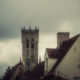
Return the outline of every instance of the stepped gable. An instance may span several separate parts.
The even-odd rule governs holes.
[[[62,44],[58,50],[56,49],[56,51],[54,49],[53,52],[51,52],[52,54],[50,54],[50,55],[53,55],[53,58],[55,57],[55,55],[58,57],[58,61],[55,64],[52,69],[49,71],[49,73],[53,73],[58,65],[60,64],[61,61],[61,62],[65,55],[66,55],[69,50],[78,38],[80,36],[80,34],[77,35],[69,39],[69,40],[65,41]],[[54,52],[56,52],[56,54]],[[55,54],[54,56],[53,54]],[[48,54],[49,55],[49,53]]]
[[[27,80],[32,80],[40,78],[42,75],[43,77],[44,71],[44,61],[40,63],[33,68],[29,75],[26,79]]]

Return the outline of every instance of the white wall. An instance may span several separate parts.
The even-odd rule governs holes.
[[[48,72],[52,69],[57,60],[58,59],[53,58],[49,58],[47,54],[48,54],[46,50],[45,54],[45,58],[44,56],[45,60],[45,73],[47,71]],[[48,59],[48,63],[47,65],[46,58]],[[48,66],[48,70],[47,67],[46,66]]]
[[[48,71],[50,71],[52,69],[54,65],[57,61],[57,59],[53,58],[48,58]]]
[[[66,79],[66,77],[70,79],[71,80],[73,80],[73,77],[79,76],[80,78],[80,68],[78,68],[78,64],[80,64],[80,36],[75,43],[74,43],[72,47],[68,52],[62,61],[56,69],[56,71],[60,72],[60,75],[65,77]],[[64,74],[64,75],[63,76],[63,74]]]

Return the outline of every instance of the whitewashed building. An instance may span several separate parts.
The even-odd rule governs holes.
[[[54,50],[55,51],[57,50],[55,49],[47,48],[46,51],[44,59],[45,57],[45,69],[44,67],[45,71],[45,74],[50,71],[56,62],[57,60],[56,56],[53,56],[56,54],[52,54]]]
[[[60,35],[61,34],[62,35],[66,35],[66,33],[61,33],[60,31],[60,34],[58,32],[59,38],[56,39],[60,39],[64,41],[56,40],[62,42],[60,43],[56,43],[60,45],[56,46],[58,47],[54,49],[47,48],[45,54],[45,58],[44,56],[45,60],[45,74],[51,73],[52,75],[53,73],[57,76],[58,75],[64,78],[64,79],[71,80],[80,80],[80,35],[77,35],[71,38],[69,38],[69,34],[67,32],[67,36],[68,35],[66,39],[64,39],[65,37],[64,36],[60,37]]]
[[[59,48],[64,41],[68,40],[70,36],[69,33],[70,32],[58,32],[57,35],[57,48],[53,49],[54,48],[46,48],[44,59],[45,59],[45,69],[44,67],[45,71],[44,70],[45,73],[44,74],[48,73],[52,68],[57,61],[58,60],[58,56],[57,53],[59,53]]]
[[[68,52],[67,50],[66,54],[62,60],[57,67],[56,66],[55,72],[58,72],[58,74],[66,79],[71,80],[80,80],[80,35],[78,35],[70,39],[67,43],[65,42],[67,45],[72,45],[73,46],[69,47]],[[65,47],[67,48],[69,46]],[[72,43],[71,44],[71,42],[72,42]]]

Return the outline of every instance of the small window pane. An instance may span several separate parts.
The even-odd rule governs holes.
[[[34,39],[32,39],[31,42],[31,48],[34,48]]]
[[[29,41],[28,38],[26,42],[27,42],[26,46],[27,44],[27,48],[29,48]]]

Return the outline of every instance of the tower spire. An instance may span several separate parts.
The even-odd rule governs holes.
[[[29,30],[31,30],[31,24],[29,27]]]
[[[37,30],[37,26],[35,26],[35,30]]]
[[[31,30],[31,21],[29,21],[29,30]]]

